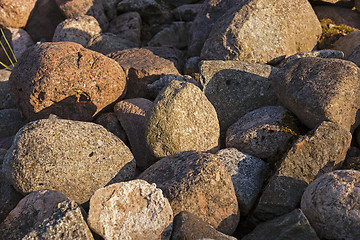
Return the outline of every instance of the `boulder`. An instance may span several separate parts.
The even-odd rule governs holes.
[[[83,15],[85,16],[76,17],[67,19],[59,24],[56,28],[52,41],[55,42],[63,42],[65,41],[78,43],[85,47],[86,47],[91,38],[101,32],[101,28],[100,28],[99,24],[95,18],[91,16]]]
[[[102,0],[103,8],[104,6],[104,11],[106,15],[109,20],[110,21],[117,17],[117,5],[119,1],[120,0]]]
[[[311,183],[306,189],[301,200],[301,209],[309,220],[310,223],[321,239],[360,239],[360,230],[359,226],[360,222],[360,215],[359,211],[360,207],[359,183],[360,179],[360,172],[353,170],[338,170],[321,176]]]
[[[23,120],[21,115],[18,109],[2,109],[4,110],[0,110],[0,138],[8,137],[11,136],[15,135],[20,128],[25,124],[25,121]]]
[[[184,60],[184,56],[183,52],[178,49],[170,47],[164,47],[166,46],[160,47],[148,47],[150,46],[144,48],[151,51],[154,54],[158,56],[166,59],[169,60],[174,63],[175,66],[179,72],[183,72]]]
[[[15,55],[17,59],[21,59],[20,58],[25,51],[34,44],[34,43],[30,36],[25,30],[18,28],[8,28],[8,29],[12,34],[12,40],[11,38],[12,44],[12,48]]]
[[[92,37],[89,41],[86,47],[91,50],[101,53],[104,55],[123,50],[136,47],[136,44],[132,42],[117,35],[110,33],[101,33]]]
[[[71,199],[81,203],[86,202],[96,190],[104,186],[113,178],[120,173],[123,181],[133,179],[135,172],[135,161],[132,154],[126,145],[118,138],[100,125],[93,123],[51,118],[35,121],[24,126],[16,135],[13,144],[6,154],[3,165],[3,171],[5,176],[9,179],[12,184],[20,193],[25,194],[43,189],[55,190],[61,192]]]
[[[334,5],[344,7],[350,8],[350,9],[354,7],[354,0],[310,0],[310,4],[311,3],[315,5],[324,5],[329,4],[330,6]]]
[[[215,155],[203,152],[189,151],[176,154],[163,158],[151,166],[137,177],[151,183],[155,183],[158,188],[162,189],[164,195],[169,201],[175,216],[182,211],[187,211],[197,216],[221,232],[230,235],[234,232],[238,224],[240,214],[233,185],[230,176],[222,163],[220,163]]]
[[[359,44],[360,38],[360,31],[355,31],[343,37],[342,37],[333,44],[333,49],[335,49],[343,52],[344,54],[345,59],[349,59],[348,58]]]
[[[203,151],[217,151],[219,144],[219,125],[215,110],[214,108],[198,87],[191,83],[173,80],[165,89],[164,88],[155,100],[152,109],[147,113],[145,126],[146,132],[145,136],[147,145],[154,156],[160,158],[184,151],[194,150]]]
[[[141,25],[142,23],[140,14],[137,12],[128,12],[118,15],[114,20],[110,22],[110,25],[108,31],[119,36],[124,39],[126,39],[132,42],[138,47],[141,45]]]
[[[106,129],[114,134],[119,138],[128,146],[129,146],[129,143],[128,138],[124,129],[119,122],[114,112],[107,112],[109,113],[105,113],[101,114],[96,118],[94,122],[106,128]]]
[[[1,0],[0,3],[0,25],[6,28],[9,27],[16,28],[20,28],[25,27],[25,26],[32,11],[37,1],[38,0]]]
[[[80,44],[69,42],[46,42],[29,48],[23,55],[13,70],[9,80],[9,90],[12,98],[17,105],[24,116],[29,120],[34,120],[46,117],[53,113],[63,118],[78,120],[89,121],[101,110],[114,102],[123,96],[125,92],[126,80],[125,75],[121,67],[113,60],[99,53],[83,48]]]
[[[320,19],[330,19],[337,25],[346,25],[352,27],[356,29],[360,29],[360,14],[357,12],[351,9],[334,6],[316,6],[315,5],[314,10],[319,20]]]
[[[17,107],[15,105],[15,104],[11,98],[8,87],[8,80],[10,76],[11,73],[12,72],[6,69],[0,69],[0,109],[8,109]]]
[[[193,57],[191,57],[186,60],[185,63],[184,69],[183,73],[186,75],[190,75],[192,77],[198,82],[200,82],[200,73],[199,75],[200,70],[200,66],[201,58],[197,56]]]
[[[350,55],[347,60],[351,61],[357,65],[358,66],[360,66],[360,47],[359,45],[356,47],[355,48]]]
[[[284,66],[291,61],[301,58],[308,57],[314,57],[327,58],[331,58],[344,59],[344,52],[342,51],[327,49],[322,49],[324,50],[319,50],[308,52],[304,52],[296,54],[293,55],[288,57],[282,61],[281,62],[277,67],[281,67],[280,68]]]
[[[359,78],[359,69],[354,63],[339,59],[311,58],[301,58],[290,62],[271,76],[272,80],[272,86],[276,94],[284,106],[294,113],[308,128],[314,128],[323,121],[329,120],[335,122],[345,129],[352,132],[360,123],[358,118],[360,105],[360,98],[359,89],[360,85]]]
[[[175,1],[171,0],[165,0],[163,1],[173,7],[177,7],[182,5],[195,3],[200,1],[198,0],[179,0]]]
[[[201,10],[202,8],[202,4],[200,3],[198,4],[185,4],[180,6],[176,8],[172,11],[174,17],[176,21],[183,21],[188,22],[193,21]]]
[[[169,239],[171,234],[173,217],[173,213],[168,200],[163,195],[161,190],[154,184],[150,184],[140,179],[131,181],[113,184],[96,191],[90,200],[90,207],[88,221],[89,227],[105,239]]]
[[[230,9],[221,17],[217,21],[213,26],[211,31],[201,51],[201,57],[208,60],[212,59],[217,60],[240,60],[250,62],[266,63],[275,58],[284,55],[292,55],[299,52],[311,51],[317,43],[318,37],[321,33],[321,26],[310,4],[307,0],[292,1],[282,0],[275,1],[263,0],[253,0],[251,1],[242,1],[236,6]]]

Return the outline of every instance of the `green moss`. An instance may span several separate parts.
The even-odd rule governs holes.
[[[336,25],[331,19],[325,18],[327,19],[321,19],[320,21],[322,29],[322,33],[319,37],[318,44],[318,48],[321,49],[325,49],[332,48],[332,44],[340,38],[347,35],[351,33],[355,30],[351,27],[346,25]]]

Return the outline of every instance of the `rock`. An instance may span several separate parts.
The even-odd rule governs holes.
[[[171,0],[164,0],[164,2],[172,6],[173,7],[178,7],[182,5],[195,3],[200,1],[198,0],[179,0],[175,1]]]
[[[94,122],[101,125],[114,134],[119,138],[127,145],[129,146],[129,141],[124,129],[119,122],[114,112],[108,112],[110,113],[105,113],[101,114],[96,118]]]
[[[53,210],[57,207],[57,204],[68,199],[62,193],[54,191],[46,190],[41,191],[33,192],[23,198],[0,225],[0,235],[3,239],[12,240],[22,239],[24,237],[29,233],[39,224],[48,217],[52,215]]]
[[[335,49],[344,52],[344,57],[347,59],[349,57],[356,47],[360,45],[358,42],[360,41],[360,31],[355,31],[343,37],[342,37],[333,44],[333,49]]]
[[[242,240],[273,240],[282,239],[305,240],[319,240],[314,229],[313,229],[308,220],[304,214],[300,209],[296,209],[289,213],[267,222],[259,224],[251,233],[245,236]]]
[[[124,129],[128,137],[132,152],[135,158],[137,167],[142,171],[144,170],[154,163],[157,159],[153,157],[146,145],[145,136],[145,116],[146,112],[150,110],[153,106],[153,102],[147,99],[141,98],[135,98],[133,99],[127,99],[119,102],[115,105],[114,110],[117,117]]]
[[[255,203],[256,200],[262,188],[264,182],[267,177],[270,173],[270,169],[266,163],[260,159],[254,157],[243,153],[234,148],[227,148],[221,150],[216,154],[219,159],[225,166],[228,172],[231,176],[239,206],[242,216],[246,216]]]
[[[358,29],[360,29],[360,14],[355,11],[351,10],[351,9],[333,6],[316,6],[315,5],[314,10],[318,18],[319,19],[323,19],[327,18],[332,20],[336,25],[345,25]]]
[[[89,216],[87,221],[90,227],[97,233],[105,239],[169,239],[172,228],[173,213],[168,200],[163,195],[161,190],[157,188],[155,184],[150,184],[142,180],[134,180],[129,182],[117,183],[97,190],[91,198]]]
[[[5,149],[9,149],[11,147],[14,136],[10,136],[12,137],[8,137],[0,138],[0,148]]]
[[[117,35],[115,35],[111,33],[101,33],[96,35],[91,38],[87,45],[87,48],[105,55],[115,52],[127,49],[136,47],[136,44],[126,39],[124,39]]]
[[[216,230],[210,225],[191,213],[186,211],[183,211],[175,216],[174,220],[173,231],[171,236],[171,240],[195,239],[203,239],[205,238],[209,239],[228,240],[236,240],[236,238],[226,235]]]
[[[262,107],[247,113],[235,123],[228,128],[226,135],[226,147],[231,148],[235,148],[242,152],[247,153],[263,160],[271,164],[273,164],[281,159],[284,153],[289,149],[292,144],[303,132],[300,121],[292,113],[281,106],[268,106],[266,107]]]
[[[354,7],[354,0],[310,0],[310,4],[311,3],[315,5],[320,5],[329,4],[331,6],[335,5],[338,6],[350,8],[350,9]]]
[[[61,13],[56,4],[54,0],[38,0],[30,16],[26,25],[25,29],[30,36],[31,36],[32,40],[36,42],[41,41],[51,41],[57,25],[63,21],[65,17]]]
[[[184,49],[188,46],[189,32],[190,27],[191,29],[192,22],[173,22],[170,26],[157,33],[148,43],[148,46],[159,46],[174,47],[180,49]]]
[[[221,141],[223,142],[225,138],[225,133],[227,129],[241,117],[248,112],[264,106],[275,105],[279,105],[277,98],[271,86],[271,82],[268,78],[277,69],[268,65],[264,65],[253,63],[249,63],[238,61],[202,61],[200,67],[200,80],[204,86],[204,92],[206,96],[213,105],[217,113],[219,120],[221,132]]]
[[[4,110],[0,110],[0,138],[12,136],[16,134],[16,133],[25,123],[21,116],[20,112],[16,109],[2,109]]]
[[[219,133],[219,125],[215,110],[214,108],[199,88],[190,83],[178,81],[174,80],[158,95],[154,102],[153,108],[147,113],[145,126],[146,130],[145,139],[150,150],[156,157],[160,158],[184,151],[194,150],[201,151],[216,151],[218,147]]]
[[[296,2],[284,0],[278,1],[254,0],[252,1],[243,1],[235,7],[229,10],[221,17],[217,21],[213,26],[211,31],[202,49],[201,54],[202,59],[233,60],[240,60],[248,62],[254,62],[265,63],[277,57],[284,55],[292,55],[299,52],[311,51],[317,43],[318,37],[321,33],[321,26],[309,2],[305,0],[296,1]],[[301,8],[301,12],[297,11]]]
[[[200,82],[200,73],[199,75],[200,70],[200,66],[201,58],[199,57],[191,57],[186,60],[184,68],[184,74],[189,75],[195,79],[196,81]]]
[[[142,44],[140,39],[141,35],[141,25],[142,23],[140,14],[137,12],[126,12],[128,13],[121,14],[114,19],[114,20],[110,22],[110,25],[108,31],[132,42],[135,43],[136,47],[138,47]]]
[[[276,94],[284,106],[294,113],[308,128],[314,128],[323,121],[329,120],[335,122],[345,129],[352,132],[360,123],[356,116],[360,106],[359,83],[359,68],[351,62],[339,59],[311,58],[301,58],[290,62],[271,76],[272,80],[272,86]]]
[[[13,70],[9,80],[9,90],[13,100],[17,105],[24,116],[29,120],[35,120],[41,118],[46,118],[49,114],[53,113],[63,118],[78,120],[89,121],[101,110],[114,102],[123,96],[125,92],[126,79],[124,73],[119,65],[113,60],[106,57],[99,53],[84,48],[79,44],[68,42],[61,42],[53,43],[49,42],[33,46],[26,51]]]
[[[288,57],[282,61],[281,62],[278,66],[278,67],[282,67],[284,66],[291,61],[301,58],[308,57],[314,57],[327,58],[331,58],[344,59],[344,52],[342,51],[333,50],[327,49],[323,49],[325,50],[320,50],[308,52],[299,53]]]
[[[161,57],[157,56],[149,50],[142,48],[133,48],[112,53],[107,56],[117,61],[120,66],[124,69],[127,80],[127,91],[126,98],[137,98],[146,97],[146,88],[147,84],[151,83],[158,79],[163,74],[179,74],[178,70],[177,70],[172,62],[168,60]]]
[[[100,28],[99,24],[95,18],[91,16],[84,15],[84,16],[67,19],[59,24],[56,28],[52,41],[55,42],[63,42],[65,41],[78,43],[85,47],[86,47],[91,38],[101,32],[101,28]]]
[[[221,232],[230,235],[235,231],[239,220],[239,212],[236,197],[231,179],[223,164],[219,162],[215,155],[207,153],[191,151],[176,154],[163,158],[141,173],[138,178],[146,181],[150,183],[155,183],[158,188],[162,189],[164,195],[169,201],[175,216],[182,211],[187,211],[197,216]]]
[[[102,2],[102,0],[56,0],[56,2],[61,11],[66,18],[71,18],[78,17],[86,15],[93,16],[99,23],[101,27],[101,28],[104,32],[107,30],[109,23],[104,12],[104,8]]]
[[[318,178],[307,187],[302,197],[301,204],[301,209],[308,218],[310,223],[317,233],[320,238],[337,239],[359,239],[360,235],[359,225],[360,221],[359,216],[360,201],[359,196],[359,187],[360,172],[353,170],[338,170],[324,175]]]
[[[176,21],[184,21],[186,22],[193,21],[201,10],[202,6],[202,4],[184,4],[174,9],[172,12]]]
[[[11,98],[8,87],[8,80],[10,76],[11,73],[12,72],[6,69],[0,69],[0,109],[5,109],[14,108],[16,107],[12,99]]]
[[[149,50],[154,54],[158,56],[166,59],[172,61],[179,72],[182,72],[183,70],[184,62],[184,58],[183,60],[184,55],[179,49],[168,47],[145,47],[145,49]]]
[[[254,213],[255,217],[262,221],[271,219],[291,211],[297,207],[306,188],[313,180],[323,174],[339,168],[345,159],[346,153],[350,146],[351,138],[351,134],[337,125],[331,122],[324,122],[315,129],[313,134],[301,137],[297,140],[279,164],[275,173],[270,179],[267,185],[264,189]]]
[[[352,52],[348,58],[347,60],[354,62],[357,66],[360,66],[360,46],[357,46]]]
[[[15,55],[18,60],[26,50],[28,48],[35,44],[34,43],[30,36],[25,30],[17,28],[8,28],[8,29],[12,34],[12,47]]]
[[[121,140],[101,126],[93,123],[59,119],[43,119],[25,125],[16,135],[13,144],[6,154],[3,165],[3,170],[4,174],[10,181],[17,191],[24,194],[34,191],[45,189],[55,190],[64,193],[67,197],[80,203],[86,202],[96,190],[106,185],[118,172],[122,172],[122,181],[133,179],[135,172],[135,163],[133,156],[128,148]]]
[[[82,214],[81,207],[74,201],[66,200],[62,202],[54,209],[53,213],[32,231],[23,238],[23,240],[29,240],[52,239],[70,239],[77,240],[83,239],[94,240],[93,236],[84,219]]]
[[[109,20],[113,20],[117,15],[117,5],[119,1],[120,0],[102,0],[103,8],[104,6],[104,11],[106,15]]]
[[[0,13],[0,25],[4,27],[5,28],[9,27],[16,28],[20,28],[25,27],[25,26],[37,0],[1,0]]]

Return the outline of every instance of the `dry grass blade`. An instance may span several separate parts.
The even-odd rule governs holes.
[[[17,60],[11,46],[8,41],[4,33],[3,29],[0,29],[2,35],[15,61],[16,64]],[[4,44],[0,41],[0,44],[3,50],[6,55],[12,66],[13,67],[14,67],[14,63],[8,53],[6,49],[5,48]],[[11,68],[2,62],[0,60],[0,65],[1,65],[6,68],[10,70],[12,70]]]

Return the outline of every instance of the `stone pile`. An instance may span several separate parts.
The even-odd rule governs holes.
[[[0,27],[5,31],[1,37],[0,60],[12,69],[0,69],[0,239],[12,240],[59,239],[173,239],[235,239],[254,240],[297,239],[301,240],[324,239],[360,240],[360,42],[360,0],[176,0],[0,0]],[[14,51],[8,58],[4,50],[9,50],[5,37]]]

